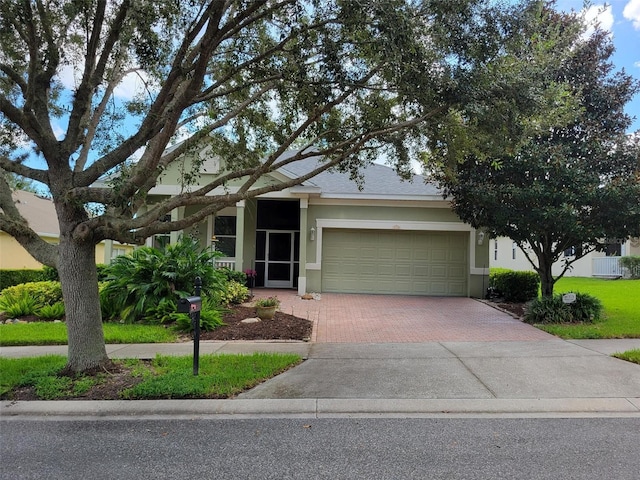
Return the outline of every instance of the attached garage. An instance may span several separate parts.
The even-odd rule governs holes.
[[[365,293],[446,296],[468,296],[469,232],[457,232],[351,229],[325,229],[322,241],[322,259],[321,272],[322,292]]]

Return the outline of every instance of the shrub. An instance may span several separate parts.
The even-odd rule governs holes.
[[[104,281],[106,278],[108,269],[108,265],[102,264],[98,264],[96,265],[98,280],[99,282]]]
[[[59,281],[59,277],[57,269],[53,267],[48,266],[44,265],[42,271],[42,280],[57,281]]]
[[[42,269],[6,269],[0,271],[0,291],[2,291],[8,287],[14,286],[19,284],[33,282],[38,282],[48,280],[45,275],[45,271]]]
[[[226,267],[222,267],[217,269],[220,273],[224,274],[225,277],[228,282],[236,282],[244,285],[247,281],[247,277],[246,273],[239,271],[232,270]]]
[[[17,290],[7,291],[7,288],[0,297],[0,311],[4,312],[9,316],[13,318],[36,314],[41,305],[38,302],[36,298],[29,294],[29,292],[25,290]]]
[[[196,241],[188,237],[183,237],[179,242],[162,250],[146,247],[138,248],[130,255],[116,257],[105,270],[107,283],[101,292],[102,303],[110,308],[106,309],[111,315],[104,318],[111,318],[118,314],[123,321],[129,323],[139,320],[149,311],[158,306],[163,299],[170,298],[175,300],[179,297],[185,297],[193,294],[195,276],[199,276],[202,281],[202,291],[204,295],[224,289],[225,277],[213,267],[213,259],[220,254],[200,248]]]
[[[50,320],[58,320],[63,318],[65,314],[65,308],[63,302],[57,302],[51,305],[45,305],[39,308],[37,314],[41,319]]]
[[[570,304],[563,303],[563,294],[557,294],[551,297],[543,297],[534,300],[527,306],[524,317],[525,322],[532,324],[565,323],[590,323],[599,320],[602,313],[603,308],[600,300],[587,294],[577,293],[575,302]]]
[[[506,302],[525,302],[533,299],[537,297],[540,283],[539,275],[535,272],[529,271],[505,271],[503,272],[492,272],[490,275],[490,285],[499,291]]]
[[[581,293],[576,293],[576,301],[569,305],[572,312],[572,322],[591,323],[600,319],[603,311],[603,305],[599,299],[590,295]]]
[[[60,282],[54,281],[40,281],[20,284],[4,289],[0,295],[0,303],[5,296],[5,295],[20,296],[24,293],[32,297],[41,305],[50,305],[62,301],[62,291]]]
[[[249,289],[243,284],[239,283],[235,281],[230,281],[226,286],[226,287],[221,294],[221,297],[219,302],[221,305],[240,304],[247,300],[250,296]]]
[[[624,268],[628,271],[631,278],[636,279],[640,279],[640,255],[633,256],[624,256],[619,259],[619,265]]]
[[[143,319],[144,323],[155,324],[162,324],[177,323],[180,319],[184,319],[183,317],[189,318],[188,314],[177,312],[177,304],[175,300],[171,298],[165,298],[160,301],[158,305],[147,310]]]
[[[200,327],[202,331],[211,331],[220,326],[224,325],[223,318],[223,314],[224,310],[217,306],[214,301],[208,298],[203,298],[202,308],[200,314]],[[183,332],[191,332],[193,329],[190,316],[185,314],[181,314],[182,316],[176,320],[176,329]]]

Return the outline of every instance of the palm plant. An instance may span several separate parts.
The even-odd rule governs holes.
[[[143,247],[134,251],[132,255],[117,257],[105,271],[107,284],[101,291],[101,300],[110,306],[109,312],[118,312],[122,322],[130,323],[144,317],[145,313],[157,307],[163,299],[175,299],[193,294],[195,276],[201,277],[203,294],[219,291],[224,288],[225,276],[216,271],[213,261],[217,254],[200,248],[197,242],[188,237],[182,237],[178,243],[161,250],[149,247]]]

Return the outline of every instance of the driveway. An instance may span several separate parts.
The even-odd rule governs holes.
[[[256,297],[275,295],[281,300],[281,311],[314,321],[313,342],[320,343],[399,343],[529,341],[549,340],[555,338],[479,301],[468,298],[323,293],[313,300],[303,300],[292,291],[284,290],[256,289],[254,293]]]

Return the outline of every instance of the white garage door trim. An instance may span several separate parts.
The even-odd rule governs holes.
[[[464,223],[444,222],[397,221],[379,220],[335,219],[324,219],[320,218],[316,220],[316,263],[306,263],[306,270],[321,270],[322,260],[322,237],[324,228],[341,229],[368,229],[391,230],[422,231],[448,231],[469,232],[469,266],[468,270],[470,275],[484,275],[488,274],[488,268],[477,268],[475,258],[476,230]]]

